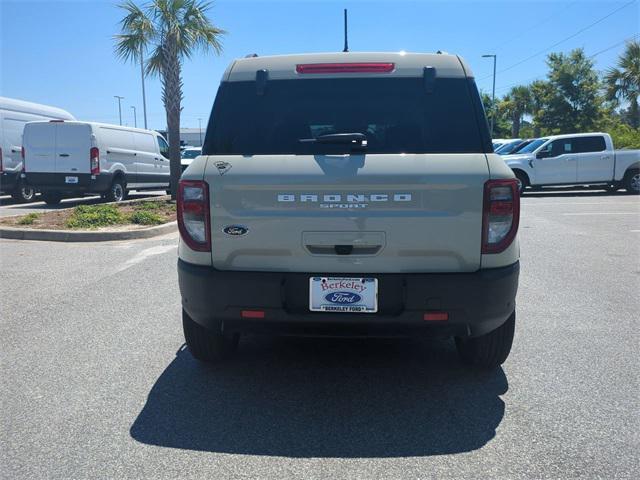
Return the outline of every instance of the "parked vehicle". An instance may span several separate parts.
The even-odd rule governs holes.
[[[515,154],[519,152],[532,142],[536,140],[537,139],[531,138],[533,139],[527,139],[523,141],[511,151],[511,154]]]
[[[508,166],[513,170],[520,183],[521,192],[527,187],[586,185],[602,185],[611,190],[625,188],[629,193],[640,194],[640,150],[615,150],[610,135],[605,133],[582,133],[551,136],[535,140],[517,154],[503,157]]]
[[[44,199],[48,204],[57,204],[64,196],[77,196],[85,194],[101,194],[109,201],[122,201],[130,190],[168,189],[170,179],[167,143],[161,135],[154,131],[90,122],[68,121],[30,122],[25,126],[23,142],[25,155],[24,175],[28,184],[42,191]]]
[[[497,153],[501,155],[505,155],[510,153],[513,150],[519,146],[523,141],[523,139],[514,139],[505,143],[495,150],[495,153]]]
[[[496,150],[501,146],[511,140],[509,139],[494,139],[492,140],[492,144],[495,152],[495,150]]]
[[[4,97],[0,97],[0,191],[11,195],[17,201],[25,202],[32,201],[35,196],[35,190],[21,179],[20,174],[22,170],[22,137],[25,123],[33,121],[57,119],[68,120],[74,120],[73,116],[64,110],[54,107]]]
[[[183,171],[188,167],[197,156],[201,155],[202,149],[201,147],[189,147],[182,151],[181,156],[181,167]]]
[[[478,91],[468,65],[456,55],[441,54],[341,53],[256,57],[237,60],[226,70],[216,98],[201,155],[184,171],[178,188],[178,213],[180,236],[178,269],[186,344],[196,359],[214,362],[235,350],[240,333],[253,332],[316,335],[452,335],[464,362],[493,368],[507,359],[513,339],[519,266],[518,226],[519,202],[516,179],[501,157],[494,154]]]

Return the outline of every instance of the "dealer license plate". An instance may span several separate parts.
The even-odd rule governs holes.
[[[78,182],[78,177],[76,176],[66,176],[65,179],[65,183],[70,184],[77,184]]]
[[[309,307],[311,311],[336,312],[359,313],[375,313],[378,309],[378,301],[377,294],[378,280],[374,278],[316,277],[310,277],[310,302]]]

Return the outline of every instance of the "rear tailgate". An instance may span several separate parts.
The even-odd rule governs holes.
[[[56,172],[56,150],[55,148],[57,123],[49,122],[33,122],[25,125],[23,136],[23,143],[25,155],[25,160],[24,164],[26,172],[33,172],[52,173]]]
[[[223,270],[257,270],[311,272],[470,272],[480,268],[483,186],[489,175],[485,154],[474,154],[416,154],[312,155],[212,156],[208,158],[205,176],[210,188],[212,228],[212,254],[214,267]],[[244,226],[247,233],[240,235],[229,234],[244,230],[224,229],[231,226]]]

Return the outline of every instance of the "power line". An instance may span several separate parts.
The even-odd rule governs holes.
[[[634,39],[635,38],[640,36],[640,33],[637,33],[618,42],[589,56],[588,58],[592,59],[618,46]],[[496,87],[496,90],[503,90],[515,86],[527,83],[532,80],[536,80],[541,78],[541,75],[537,75],[529,78],[522,81],[517,82],[504,86]]]
[[[631,0],[631,1],[617,8],[611,12],[579,30],[573,34],[534,54],[533,54],[514,64],[513,64],[497,73],[503,73],[516,67],[527,61],[547,52],[559,45],[575,37],[610,17],[619,11],[638,1],[636,0]],[[477,80],[481,81],[492,76],[489,75]]]
[[[520,32],[519,34],[502,43],[497,46],[492,48],[491,51],[495,51],[499,49],[508,44],[512,44],[513,41],[523,37],[527,33],[533,30],[539,30],[540,26],[544,25],[550,21],[557,17],[557,15],[563,12],[578,2],[574,1],[564,7],[556,12],[554,10],[553,14],[547,17],[540,22],[538,22],[533,26]]]

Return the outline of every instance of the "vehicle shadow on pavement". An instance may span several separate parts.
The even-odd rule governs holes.
[[[620,190],[615,192],[610,192],[602,190],[574,190],[568,189],[552,190],[547,189],[543,190],[533,191],[529,190],[525,191],[523,198],[548,198],[553,197],[558,198],[603,197],[622,197],[629,196],[631,195],[624,190]]]
[[[294,338],[243,337],[238,355],[224,364],[213,366],[200,365],[183,346],[149,392],[146,404],[130,429],[131,437],[142,443],[166,447],[224,453],[296,457],[337,457],[348,458],[423,456],[466,452],[480,448],[492,439],[504,415],[505,406],[500,396],[508,390],[508,383],[502,368],[491,372],[469,369],[460,364],[452,343],[438,340],[353,340]]]

